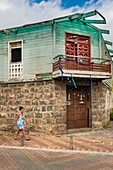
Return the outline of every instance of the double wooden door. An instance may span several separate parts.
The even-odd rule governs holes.
[[[66,56],[68,60],[70,58],[72,60],[75,58],[75,63],[80,63],[84,64],[84,67],[83,66],[83,65],[78,64],[77,67],[79,68],[83,67],[82,69],[86,69],[89,66],[90,62],[90,37],[88,36],[81,35],[70,33],[66,33],[66,43],[65,41],[66,49],[65,47],[66,51]],[[77,57],[74,56],[79,56]]]
[[[89,91],[88,89],[84,90],[72,90],[68,89],[67,92],[67,129],[68,129],[82,128],[89,127],[89,106],[90,102]]]

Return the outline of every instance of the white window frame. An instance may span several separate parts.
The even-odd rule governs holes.
[[[23,40],[15,40],[13,41],[9,41],[8,44],[8,79],[22,79],[23,77]],[[21,62],[17,62],[11,63],[11,49],[17,48],[20,48],[21,47]],[[16,69],[20,69],[21,69],[20,74],[21,72],[20,76],[18,76],[19,72],[18,74],[18,70],[17,71],[17,77],[15,73],[15,76],[12,76],[11,70],[13,66],[15,70],[16,67]],[[17,42],[21,42],[21,46],[14,47],[11,48],[10,45],[12,43],[16,43]]]

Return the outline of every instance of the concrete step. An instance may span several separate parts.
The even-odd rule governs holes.
[[[77,129],[69,129],[67,130],[67,134],[79,133],[84,132],[88,132],[92,131],[92,128],[79,128]]]

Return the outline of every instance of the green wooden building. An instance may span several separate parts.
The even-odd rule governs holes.
[[[13,122],[18,108],[21,105],[25,107],[26,115],[30,122],[32,129],[44,133],[67,133],[68,131],[75,130],[79,128],[99,128],[109,122],[110,107],[111,85],[109,82],[112,76],[112,65],[111,56],[112,50],[108,49],[108,45],[111,46],[111,42],[103,39],[103,34],[109,34],[109,30],[100,29],[94,25],[99,24],[106,24],[105,18],[97,11],[92,11],[87,13],[79,13],[43,22],[30,24],[18,27],[6,29],[0,31],[0,118],[1,130],[7,130]],[[99,19],[93,19],[95,15],[99,17]]]

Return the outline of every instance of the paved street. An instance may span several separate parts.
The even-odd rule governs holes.
[[[30,141],[24,141],[24,146],[20,146],[23,144],[21,138],[21,136],[19,136],[18,140],[14,140],[14,134],[8,135],[0,135],[0,170],[56,170],[109,170],[113,170],[113,127],[111,124],[110,128],[102,130],[88,132],[82,133],[76,133],[69,135],[55,136],[41,135],[34,133],[30,133]]]
[[[73,151],[69,152],[67,151],[63,152],[59,151],[43,151],[36,149],[9,148],[0,148],[0,170],[112,170],[113,168],[113,153],[112,155],[102,154],[91,154],[85,153],[87,154],[81,153],[73,153]]]

